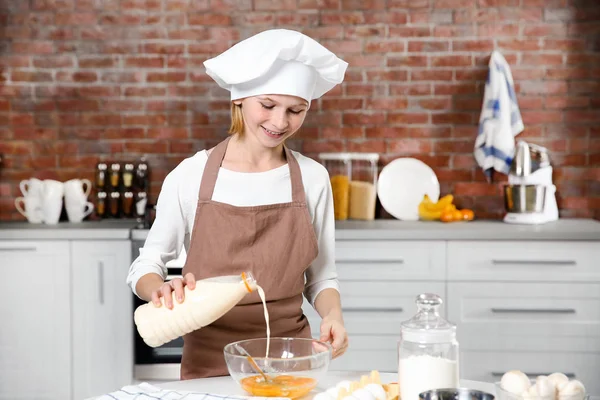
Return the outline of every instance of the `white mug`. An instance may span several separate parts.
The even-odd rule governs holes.
[[[19,185],[22,193],[24,197],[33,196],[38,197],[42,197],[43,191],[43,181],[36,178],[31,178],[27,180],[22,180]]]
[[[94,204],[90,202],[86,202],[81,205],[67,205],[66,208],[68,218],[70,222],[77,223],[81,222],[82,220],[93,212],[94,208]]]
[[[41,205],[41,198],[34,196],[27,196],[25,197],[17,197],[14,202],[17,209],[23,216],[25,216],[30,223],[43,223],[43,213]]]
[[[64,183],[54,180],[47,179],[43,181],[43,193],[42,200],[43,222],[47,224],[57,224],[60,218],[60,215],[62,211],[64,190]]]
[[[67,205],[73,201],[84,202],[86,201],[90,193],[92,185],[90,180],[86,179],[73,179],[64,183],[64,194]]]

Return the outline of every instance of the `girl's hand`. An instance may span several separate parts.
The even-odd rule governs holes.
[[[330,342],[333,348],[333,354],[332,358],[336,358],[345,353],[348,347],[348,338],[346,330],[343,323],[340,319],[329,316],[322,319],[320,330],[320,340],[326,342]]]
[[[182,278],[176,278],[172,280],[164,282],[158,289],[152,291],[151,296],[152,303],[157,307],[161,307],[162,303],[160,298],[164,297],[165,306],[169,309],[173,309],[173,298],[171,293],[175,291],[175,299],[180,303],[182,303],[184,299],[184,286],[187,286],[191,290],[195,289],[196,279],[192,273],[188,273]]]

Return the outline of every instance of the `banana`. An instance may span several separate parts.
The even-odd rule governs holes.
[[[447,210],[453,206],[453,195],[449,194],[439,199],[436,203],[432,202],[428,195],[426,193],[423,199],[419,205],[418,210],[419,215],[422,220],[439,220],[443,212]]]

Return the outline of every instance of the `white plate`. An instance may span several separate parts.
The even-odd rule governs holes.
[[[428,165],[417,159],[411,158],[399,158],[394,160],[384,167],[379,175],[377,189],[378,196],[383,207],[386,211],[397,219],[410,221],[419,219],[418,210],[418,206],[421,201],[426,193],[433,202],[437,202],[440,194],[440,187],[439,182],[435,173]]]

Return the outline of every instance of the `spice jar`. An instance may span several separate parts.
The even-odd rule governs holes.
[[[127,217],[131,217],[133,214],[133,206],[134,196],[133,192],[129,191],[127,191],[123,193],[122,202],[122,211],[124,216]]]
[[[122,173],[123,186],[128,189],[132,188],[133,183],[134,171],[134,164],[130,163],[126,163],[124,166],[123,175]]]
[[[377,185],[378,167],[379,154],[375,153],[321,153],[318,157],[329,172],[333,194],[335,220],[351,219],[358,220],[373,220],[375,216],[377,193],[376,189]]]
[[[398,381],[400,389],[400,397],[404,400],[418,400],[420,393],[429,390],[444,388],[459,388],[459,345],[456,338],[456,326],[440,316],[440,308],[442,304],[442,300],[438,295],[426,293],[416,297],[417,315],[401,324],[401,337],[398,348],[399,359],[398,376]]]
[[[110,184],[113,189],[119,188],[120,184],[120,171],[121,167],[119,163],[112,163],[110,167]]]
[[[107,193],[104,191],[98,191],[97,194],[96,213],[99,217],[104,218],[106,217],[107,205]]]
[[[108,176],[107,178],[108,172],[108,167],[106,163],[104,162],[99,162],[96,167],[96,187],[100,190],[102,190],[106,188],[107,184]]]
[[[120,217],[120,192],[116,191],[114,191],[110,193],[109,203],[109,207],[110,216],[116,218]]]
[[[135,171],[135,185],[138,190],[143,191],[147,191],[149,188],[149,167],[146,161],[146,157],[142,157],[140,161],[137,165]]]
[[[147,193],[142,191],[136,193],[135,200],[135,211],[137,216],[141,218],[145,216],[146,212],[147,198]]]

